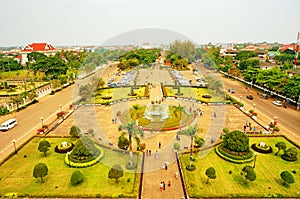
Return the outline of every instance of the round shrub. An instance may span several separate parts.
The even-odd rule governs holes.
[[[179,150],[180,148],[180,144],[178,143],[174,143],[173,147],[174,147],[175,150]]]
[[[285,160],[290,162],[295,161],[297,161],[298,150],[294,147],[287,149],[281,157]]]
[[[72,174],[70,181],[72,186],[78,185],[79,184],[83,182],[84,181],[84,177],[82,173],[78,170],[75,170]]]
[[[192,171],[196,169],[195,165],[191,164],[193,165],[190,165],[186,166],[186,168],[188,171]]]
[[[251,145],[251,148],[256,151],[262,153],[266,154],[271,153],[273,152],[271,151],[273,151],[271,146],[267,145],[264,146],[266,147],[262,147],[258,144],[260,143],[255,143]]]
[[[243,132],[236,130],[228,133],[227,132],[223,139],[223,147],[231,151],[236,152],[249,152],[249,139],[247,135]]]

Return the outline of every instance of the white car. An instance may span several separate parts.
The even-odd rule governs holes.
[[[278,106],[282,106],[282,102],[280,101],[273,101],[273,104]]]

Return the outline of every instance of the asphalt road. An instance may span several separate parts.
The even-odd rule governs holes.
[[[289,132],[280,131],[283,133],[287,133],[293,134],[292,136],[300,141],[300,111],[296,111],[294,107],[290,108],[279,107],[273,104],[272,102],[280,99],[272,98],[267,99],[260,98],[256,93],[264,93],[261,91],[259,91],[253,88],[251,90],[250,86],[247,86],[240,82],[231,78],[225,77],[219,73],[215,72],[204,67],[200,65],[196,65],[196,68],[203,74],[213,73],[219,76],[222,81],[227,93],[229,88],[233,88],[235,91],[235,93],[231,94],[234,98],[243,103],[246,104],[253,109],[253,105],[255,104],[255,110],[263,114],[267,118],[269,118],[269,123],[276,115],[279,124],[289,131]],[[250,100],[245,97],[248,95],[252,95],[254,99]]]
[[[15,139],[17,147],[32,135],[35,134],[37,129],[41,128],[42,124],[41,117],[44,117],[43,123],[46,125],[53,121],[56,117],[56,113],[60,111],[60,105],[62,105],[62,110],[66,110],[72,102],[73,85],[72,85],[53,95],[48,95],[40,99],[38,103],[30,106],[22,111],[13,113],[9,115],[1,117],[0,120],[1,123],[10,118],[16,118],[19,125],[10,130],[5,132],[0,132],[1,137],[0,142],[0,154],[1,160],[13,150],[13,145],[12,140]]]

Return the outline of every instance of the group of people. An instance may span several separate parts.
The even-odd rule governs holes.
[[[162,191],[166,189],[166,186],[164,181],[163,181],[161,182],[160,183],[160,191]],[[169,188],[171,185],[171,181],[169,180],[167,184]]]

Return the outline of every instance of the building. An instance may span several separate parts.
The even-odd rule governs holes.
[[[47,43],[33,43],[25,46],[20,52],[21,56],[22,56],[21,63],[23,66],[28,60],[28,59],[27,55],[32,52],[37,52],[45,54],[47,56],[54,55],[54,54],[59,51],[52,45]]]

